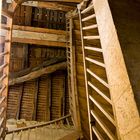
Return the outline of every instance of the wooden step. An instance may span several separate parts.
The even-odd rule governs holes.
[[[0,117],[2,115],[5,109],[3,106],[0,110]]]
[[[104,140],[104,139],[100,133],[95,126],[92,126],[92,130],[98,139],[99,140]]]
[[[85,46],[84,48],[87,50],[90,50],[99,52],[103,52],[101,48],[98,48]]]
[[[4,117],[0,118],[0,129],[2,126],[4,121]]]
[[[95,25],[91,25],[89,26],[83,27],[83,30],[87,30],[94,29],[98,27],[96,23]]]
[[[112,104],[112,101],[101,91],[96,87],[89,81],[88,80],[88,85],[94,90],[103,98],[109,103]]]
[[[114,120],[112,115],[103,108],[101,104],[100,106],[100,102],[99,104],[91,95],[89,95],[89,99],[94,103],[94,106],[95,104],[98,108],[107,118],[115,127],[116,125],[116,124]]]
[[[3,74],[1,78],[0,76],[0,82],[4,81],[2,80],[4,79],[8,76],[5,74]]]
[[[88,61],[97,65],[105,68],[105,64],[102,63],[96,60],[86,57],[85,59]]]
[[[91,114],[98,123],[102,129],[103,129],[106,134],[110,139],[111,140],[116,140],[116,138],[110,130],[104,123],[100,118],[97,113],[93,110],[91,110]]]
[[[8,63],[4,63],[4,64],[0,66],[0,71],[2,71],[5,66],[6,68],[7,64]]]
[[[9,53],[7,52],[2,52],[4,53],[0,53],[0,57],[4,56],[5,55]]]
[[[91,4],[91,5],[87,7],[87,8],[82,11],[81,10],[81,14],[84,14],[88,12],[92,9],[93,9],[93,4]]]
[[[3,103],[6,98],[7,97],[1,97],[0,100],[0,105]]]
[[[84,36],[84,39],[91,40],[100,39],[100,37],[98,36]]]
[[[109,88],[109,87],[108,83],[107,83],[94,73],[89,69],[87,69],[87,72],[101,83],[108,88]]]
[[[2,88],[0,89],[0,93],[1,95],[4,90],[5,90],[6,86],[5,84],[3,87],[2,85]]]
[[[82,19],[82,22],[84,22],[96,17],[96,15],[94,14],[91,15]]]

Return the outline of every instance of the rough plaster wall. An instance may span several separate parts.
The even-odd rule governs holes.
[[[113,0],[109,0],[109,2],[113,17],[117,31],[119,38],[121,46],[125,61],[128,73],[132,86],[134,93],[135,99],[140,113],[140,2],[137,1],[139,0],[116,0],[118,1]]]

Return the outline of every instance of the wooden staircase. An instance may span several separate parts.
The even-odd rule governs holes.
[[[84,66],[85,80],[87,99],[88,116],[89,118],[90,138],[91,140],[95,138],[101,140],[105,139],[112,140],[117,140],[116,123],[113,110],[112,103],[109,90],[109,87],[106,74],[106,66],[104,62],[103,55],[102,51],[103,52],[100,41],[100,36],[98,32],[98,26],[96,20],[96,16],[94,10],[94,6],[92,2],[91,4],[86,7],[82,8],[80,4],[78,6],[78,10],[80,22],[81,39],[82,47],[83,58]],[[87,2],[86,0],[85,3]]]
[[[57,140],[62,139],[60,140],[66,139],[64,138],[71,135],[75,135],[74,136],[71,140],[75,140],[79,138],[79,136],[76,132],[74,128],[69,122],[71,115],[67,115],[67,116],[62,117],[58,119],[52,120],[54,121],[44,122],[37,122],[27,121],[19,120],[21,123],[17,125],[23,126],[21,125],[25,124],[28,126],[24,127],[26,126],[19,128],[13,128],[14,124],[12,123],[13,124],[8,123],[9,131],[8,129],[7,134],[5,140]]]
[[[9,17],[3,12],[2,13],[3,17],[7,20],[4,21],[6,21],[5,25],[2,25],[0,22],[0,138],[3,139],[4,139],[5,135],[6,126],[5,128],[6,122],[6,118],[7,102],[8,85],[9,68],[10,55],[11,43],[11,37],[12,23],[12,19]],[[6,32],[2,32],[2,29],[6,30],[4,31]],[[5,34],[5,36],[2,35]]]

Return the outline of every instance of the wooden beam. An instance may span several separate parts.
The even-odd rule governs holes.
[[[44,74],[49,74],[61,69],[62,71],[62,69],[66,69],[66,62],[63,62],[49,66],[45,68],[40,69],[36,71],[34,71],[24,76],[13,79],[12,78],[9,82],[9,85],[13,85],[19,83],[20,83],[34,79],[39,77]]]
[[[52,47],[60,47],[65,48],[65,43],[59,42],[50,41],[42,40],[30,39],[26,39],[14,38],[13,37],[12,42],[23,43],[32,44],[45,46]]]
[[[50,46],[60,47],[64,47],[66,46],[65,44],[66,40],[65,36],[66,32],[61,30],[48,29],[32,27],[26,26],[22,26],[14,25],[13,28],[12,38],[12,42],[24,43],[31,44],[41,45]],[[1,30],[1,35],[4,36],[6,35],[6,30],[2,29]]]
[[[21,5],[29,6],[32,7],[45,8],[53,10],[59,10],[67,12],[68,11],[74,10],[75,7],[62,4],[60,4],[57,2],[49,2],[45,1],[47,2],[39,1],[27,1],[29,2],[25,2]],[[11,0],[7,0],[7,3],[11,3]]]
[[[66,31],[60,30],[51,29],[43,28],[36,27],[26,26],[13,25],[13,30],[17,30],[26,31],[34,32],[43,33],[48,33],[62,35],[66,35]]]
[[[41,69],[41,68],[49,66],[57,63],[63,62],[67,59],[64,57],[56,57],[51,59],[50,59],[46,61],[34,68],[27,68],[18,72],[10,73],[10,78],[15,78],[23,76],[29,74],[31,72]]]

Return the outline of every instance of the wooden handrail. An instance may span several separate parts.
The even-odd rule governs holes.
[[[44,123],[30,126],[26,127],[19,128],[14,130],[7,131],[6,134],[9,134],[17,132],[24,131],[31,129],[33,129],[41,127],[46,126],[50,124],[53,124],[54,123],[65,119],[71,117],[70,113],[69,115],[67,115],[63,117],[57,119]]]

